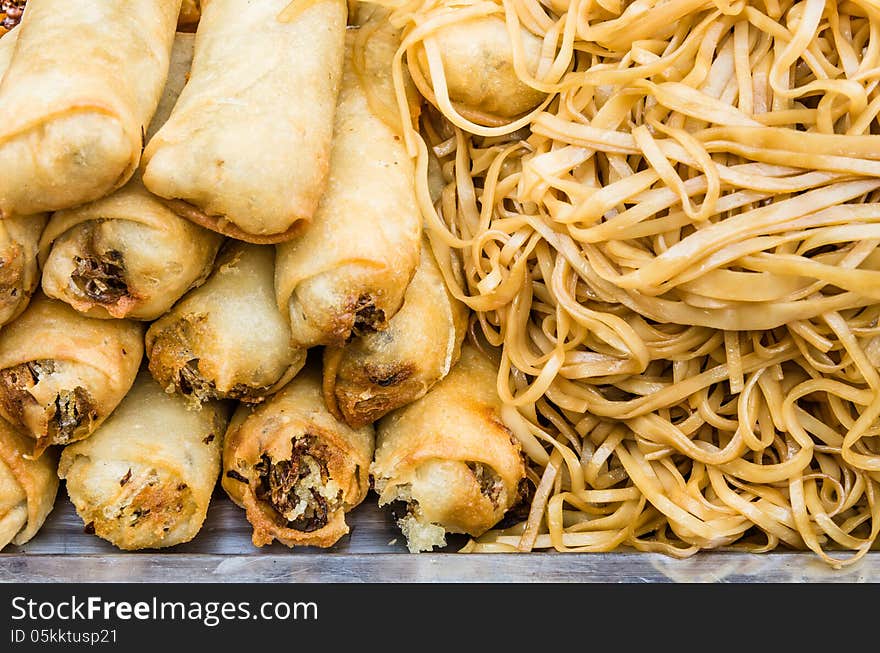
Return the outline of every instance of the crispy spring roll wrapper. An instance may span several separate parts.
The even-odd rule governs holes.
[[[244,509],[253,529],[253,543],[259,547],[276,540],[290,547],[301,545],[330,547],[349,531],[344,515],[364,500],[369,488],[369,467],[374,447],[374,428],[369,425],[354,429],[335,419],[324,406],[319,370],[310,366],[305,369],[284,388],[254,410],[241,405],[234,415],[224,442],[222,486],[233,501]]]
[[[40,529],[53,508],[59,484],[57,473],[58,456],[55,450],[48,451],[35,460],[29,456],[34,444],[5,421],[0,420],[0,551],[8,544],[20,545],[29,541]]]
[[[166,79],[181,0],[130,0],[126,2],[96,2],[89,0],[30,0],[23,16],[12,61],[0,84],[0,216],[23,215],[67,208],[103,197],[126,183],[139,163],[144,133],[156,109]]]
[[[512,46],[503,15],[490,15],[457,22],[438,29],[430,34],[441,59],[449,98],[455,108],[468,119],[492,123],[498,118],[503,122],[535,108],[547,95],[524,83],[514,69]],[[433,104],[437,104],[425,50],[420,46],[411,69],[416,68],[413,76],[423,94]],[[542,40],[522,27],[520,35],[527,70],[534,76],[541,58]]]
[[[139,174],[135,174],[126,185],[108,196],[75,208],[54,213],[41,239],[40,256],[43,268],[42,289],[48,296],[65,301],[79,311],[94,317],[154,320],[167,311],[187,290],[202,283],[207,276],[223,239],[221,235],[197,225],[177,215],[144,187]],[[180,33],[175,40],[168,78],[162,98],[147,135],[157,130],[169,115],[186,81],[193,53],[195,35]]]
[[[401,500],[407,504],[407,514],[398,521],[411,551],[416,552],[444,545],[446,532],[479,536],[500,521],[506,511],[519,501],[525,470],[520,445],[501,419],[502,403],[496,391],[497,368],[468,342],[462,346],[460,359],[449,374],[423,397],[381,419],[377,424],[377,447],[371,471],[380,506]]]
[[[348,29],[345,69],[337,107],[328,187],[311,223],[299,237],[277,246],[275,286],[279,308],[289,316],[294,344],[307,348],[317,344],[341,346],[351,337],[383,329],[401,306],[406,289],[419,262],[421,220],[414,189],[414,169],[401,137],[372,107],[380,106],[376,92],[392,93],[394,88],[358,74],[351,62],[357,29]],[[372,105],[367,94],[375,96]],[[390,56],[385,68],[390,69]]]
[[[88,437],[117,406],[133,383],[143,356],[143,325],[132,320],[101,320],[82,315],[64,303],[37,293],[23,313],[0,331],[0,416],[35,439],[34,455],[39,456],[48,445],[66,444]]]
[[[0,325],[8,323],[23,311],[40,281],[37,254],[38,243],[48,218],[46,212],[32,215],[21,216],[15,215],[0,221],[0,302]],[[10,63],[20,29],[16,27],[6,34],[0,42],[0,80],[3,77]]]
[[[212,399],[233,398],[248,403],[258,403],[288,382],[305,365],[306,351],[292,346],[289,327],[274,302],[274,254],[273,247],[230,241],[218,258],[214,271],[205,284],[191,291],[167,313],[149,327],[146,336],[146,353],[152,375],[167,391],[180,393],[196,404]]]
[[[326,184],[334,112],[341,71],[347,7],[344,0],[268,0],[213,0],[201,3],[202,14],[197,28],[195,54],[190,78],[169,120],[149,142],[143,156],[144,182],[149,190],[169,200],[170,207],[189,219],[228,236],[255,243],[271,243],[286,240],[311,219]]]
[[[358,426],[376,421],[388,413],[421,397],[437,382],[446,376],[459,357],[461,344],[466,333],[468,312],[467,307],[449,294],[440,270],[428,245],[423,243],[419,266],[407,289],[402,308],[390,320],[387,329],[355,338],[342,348],[324,348],[324,385],[325,401],[332,412],[352,426]]]
[[[230,410],[226,402],[208,402],[198,411],[190,410],[183,397],[166,394],[144,369],[118,408],[90,438],[63,448],[57,474],[66,481],[67,492],[87,530],[125,550],[168,547],[191,540],[201,529],[219,473],[222,441]]]

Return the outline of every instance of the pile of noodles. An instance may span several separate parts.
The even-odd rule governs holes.
[[[872,547],[880,530],[880,140],[880,6],[871,1],[543,0],[420,0],[395,8],[392,17],[405,36],[396,58],[395,80],[401,99],[404,68],[437,110],[424,112],[419,129],[405,135],[418,164],[420,200],[433,246],[451,290],[475,311],[472,335],[499,359],[499,391],[526,454],[533,488],[527,518],[511,527],[496,529],[466,546],[468,551],[610,551],[626,547],[684,557],[706,549],[811,550],[835,568],[856,561]],[[505,18],[520,79],[547,94],[547,100],[522,118],[506,122],[452,105],[432,33],[443,26],[491,13]],[[526,70],[520,29],[543,38],[543,58],[536,73]],[[439,169],[443,189],[433,203],[429,191]],[[419,55],[428,63],[431,82],[413,63]]]

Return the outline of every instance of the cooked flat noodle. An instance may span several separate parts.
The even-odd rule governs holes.
[[[406,110],[403,76],[407,68],[435,109],[423,112],[420,128],[404,135],[419,172],[419,199],[433,247],[452,293],[474,310],[479,337],[498,352],[500,394],[529,461],[534,492],[527,521],[490,532],[467,545],[467,551],[531,550],[608,551],[626,547],[683,557],[710,548],[809,549],[835,568],[855,562],[872,547],[880,530],[880,166],[880,11],[872,1],[577,0],[419,1],[396,7],[391,20],[404,29],[394,66],[399,108]],[[518,80],[546,96],[534,109],[504,121],[450,100],[443,63],[454,58],[437,31],[483,16],[503,17]],[[439,160],[443,190],[432,198],[429,174]],[[536,68],[525,55],[535,36],[543,42]]]

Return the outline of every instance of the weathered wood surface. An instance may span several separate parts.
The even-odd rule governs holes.
[[[835,571],[811,553],[775,553],[759,555],[737,552],[704,552],[683,561],[660,555],[625,551],[606,554],[462,554],[455,552],[466,540],[452,537],[445,552],[409,554],[388,510],[376,508],[374,495],[350,514],[351,532],[331,549],[301,548],[293,550],[278,544],[258,549],[250,541],[251,530],[243,512],[221,494],[215,495],[204,527],[193,541],[165,551],[122,552],[100,539],[83,532],[83,525],[62,489],[56,507],[39,534],[23,547],[8,547],[0,556],[0,582],[181,582],[605,582],[610,583],[693,582],[880,582],[880,551],[870,554],[855,566]]]

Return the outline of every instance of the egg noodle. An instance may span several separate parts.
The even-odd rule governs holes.
[[[418,0],[395,7],[390,20],[404,29],[394,74],[401,110],[407,110],[403,79],[406,71],[433,106],[404,137],[418,165],[420,200],[432,246],[451,291],[475,311],[471,335],[499,360],[498,390],[506,404],[505,415],[529,459],[530,513],[520,524],[491,531],[466,545],[466,551],[611,551],[626,547],[684,557],[706,549],[811,550],[835,568],[855,562],[871,548],[880,530],[880,201],[880,5],[874,1],[526,0]],[[518,79],[547,97],[527,114],[508,120],[453,103],[445,85],[446,70],[434,39],[439,29],[491,14],[505,19]],[[542,39],[539,66],[528,69],[522,41],[524,32]]]

